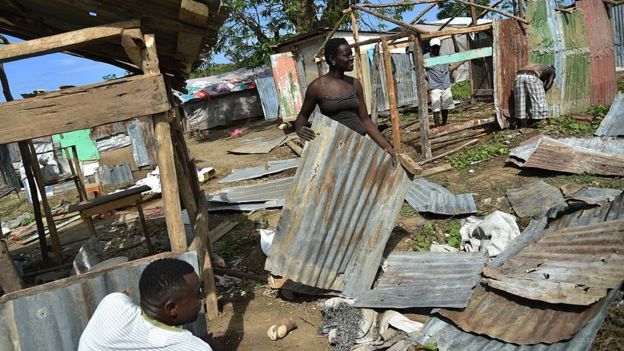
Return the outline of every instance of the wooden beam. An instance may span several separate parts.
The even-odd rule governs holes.
[[[442,26],[438,28],[438,31],[440,31],[447,27],[456,17],[463,13],[464,10],[466,10],[467,6],[464,5],[464,6],[456,10],[453,14]]]
[[[428,135],[429,131],[428,97],[427,88],[425,80],[426,74],[424,66],[424,59],[422,51],[421,39],[417,37],[413,37],[414,41],[413,59],[415,67],[418,99],[419,113],[421,133],[421,153],[427,159],[432,157],[432,153]]]
[[[424,169],[422,173],[419,175],[422,177],[429,176],[440,173],[452,170],[453,168],[450,164],[446,163],[439,166],[433,167],[428,169]]]
[[[456,123],[450,124],[432,129],[429,133],[430,138],[451,134],[460,131],[472,128],[479,126],[490,124],[496,122],[496,117],[489,117],[491,118],[474,119],[463,122]]]
[[[477,16],[477,20],[480,19],[486,15],[490,10],[484,10]],[[506,0],[499,0],[494,3],[495,4],[490,5],[490,7],[494,8],[501,4],[501,3],[505,1]],[[473,23],[476,24],[476,23],[477,22]],[[521,15],[520,17],[522,17]]]
[[[389,42],[399,39],[408,37],[413,34],[409,32],[405,31],[406,32],[401,32],[396,34],[378,37],[365,40],[351,45],[353,48],[371,44],[381,43],[382,38],[386,38]]]
[[[395,79],[393,72],[393,67],[391,59],[391,55],[387,39],[382,37],[383,60],[389,103],[390,107],[392,130],[393,147],[398,152],[401,148],[400,125]]]
[[[61,265],[63,262],[62,249],[56,227],[46,195],[43,175],[40,168],[33,143],[28,141],[31,160],[30,160],[34,175],[34,178],[41,197],[41,201],[44,212],[54,254],[56,263]]]
[[[377,92],[380,79],[380,71],[379,67],[380,61],[380,54],[379,45],[376,45],[374,49],[373,56],[373,75],[371,87],[371,112],[370,116],[372,121],[377,125],[378,117],[378,112],[377,101],[378,97]]]
[[[430,10],[436,6],[437,6],[437,3],[432,3],[425,9],[414,19],[409,23],[413,25],[416,24],[417,24],[418,21],[427,14]]]
[[[489,6],[481,5],[476,3],[472,3],[464,0],[452,0],[454,1],[462,4],[487,10],[498,13],[504,16],[515,19],[523,23],[528,24],[530,23],[524,19],[504,11],[493,8]]]
[[[368,13],[368,14],[379,18],[404,28],[414,33],[423,33],[425,32],[421,30],[414,26],[397,20],[391,17],[382,14],[378,12],[367,9],[360,6],[354,6],[354,9]]]
[[[339,27],[343,22],[349,14],[349,12],[345,12],[340,19],[336,24],[331,32],[326,36],[324,41],[323,43],[315,53],[312,58],[318,58],[322,55],[324,51],[324,47],[326,44],[333,36]],[[319,77],[323,74],[319,73]]]
[[[524,18],[524,0],[518,0],[518,16],[522,18]]]
[[[477,143],[480,139],[473,139],[453,149],[436,156],[423,161],[419,162],[420,165],[422,165],[447,156],[452,154],[470,145]]]
[[[3,267],[0,270],[0,285],[5,292],[8,293],[20,290],[23,288],[23,283],[18,274],[11,258],[6,241],[3,237],[2,233],[0,228],[0,265]]]
[[[141,52],[145,46],[142,32],[140,28],[131,28],[129,29],[124,29],[122,32],[121,41],[121,45],[131,61],[140,69],[142,63]]]
[[[437,65],[454,63],[472,60],[473,59],[485,57],[491,57],[493,53],[492,47],[483,47],[485,48],[480,48],[451,54],[447,55],[431,57],[424,59],[424,67],[431,67]]]
[[[471,6],[471,26],[477,24],[477,17],[476,8],[473,6]],[[476,2],[473,0],[469,0],[471,1],[469,2],[474,4]]]
[[[440,31],[431,32],[427,33],[421,35],[421,40],[425,40],[437,37],[449,36],[477,32],[491,30],[493,24],[489,23],[487,24],[479,25],[470,27],[462,28],[456,28]]]
[[[360,81],[363,88],[364,89],[363,71],[362,64],[362,59],[360,50],[357,48],[354,53],[355,54],[356,72],[357,79]],[[354,42],[359,42],[359,31],[358,26],[357,19],[354,12],[350,13],[352,27],[352,31]],[[366,92],[364,91],[364,96],[366,96]]]
[[[8,143],[76,130],[89,128],[105,124],[127,120],[133,118],[167,111],[171,107],[167,98],[167,92],[162,75],[146,75],[119,79],[103,83],[68,89],[31,98],[0,104],[0,113],[3,117],[0,127],[0,144]]]
[[[124,29],[129,28],[136,28],[140,27],[140,20],[132,20],[130,21],[121,22],[83,29],[32,40],[11,44],[0,47],[0,62],[6,62],[50,53],[70,50],[89,45],[121,36]]]
[[[196,60],[198,57],[202,48],[203,35],[201,35],[180,31],[177,37],[176,57],[184,67],[185,73],[190,73]],[[187,23],[199,27],[205,27],[208,23],[209,9],[207,5],[197,1],[191,0],[182,0],[180,4],[180,10],[178,18],[181,22]]]
[[[397,153],[397,158],[399,162],[403,167],[406,171],[413,175],[417,175],[416,176],[421,174],[423,170],[421,166],[417,163],[408,155],[404,153]]]
[[[399,2],[395,3],[381,4],[376,4],[366,3],[362,4],[363,7],[372,8],[385,8],[392,7],[411,6],[429,3],[433,3],[433,5],[443,2],[443,0],[418,0],[420,1]]]

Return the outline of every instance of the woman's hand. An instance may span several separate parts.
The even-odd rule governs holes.
[[[315,132],[310,128],[304,125],[303,126],[297,125],[295,126],[297,135],[303,140],[305,141],[309,141],[313,140],[316,136]]]

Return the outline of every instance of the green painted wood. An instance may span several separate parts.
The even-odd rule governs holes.
[[[424,67],[431,67],[437,65],[454,63],[466,61],[478,58],[488,57],[492,56],[493,51],[492,47],[486,47],[482,48],[476,49],[455,53],[448,55],[426,58],[424,61]]]
[[[99,160],[100,158],[96,143],[91,136],[91,132],[90,129],[84,129],[53,135],[52,137],[53,141],[60,142],[61,147],[66,147],[75,145],[79,160]],[[63,153],[62,158],[66,157]]]

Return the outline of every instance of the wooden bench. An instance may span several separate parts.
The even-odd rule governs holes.
[[[87,225],[92,236],[97,237],[97,235],[93,221],[92,216],[108,212],[122,207],[135,206],[138,212],[141,226],[145,237],[146,245],[150,254],[154,254],[154,251],[148,231],[147,226],[142,207],[142,198],[141,193],[152,189],[148,186],[144,185],[142,186],[128,189],[115,193],[98,197],[94,199],[83,201],[77,204],[70,206],[68,212],[78,212]]]

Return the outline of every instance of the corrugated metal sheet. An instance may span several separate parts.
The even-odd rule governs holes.
[[[526,32],[520,23],[512,19],[505,20],[494,20],[493,34],[494,38],[494,52],[493,56],[494,76],[494,97],[498,123],[501,128],[505,128],[509,126],[509,119],[514,113],[514,93],[516,72],[528,64],[528,46]]]
[[[82,332],[98,304],[107,294],[127,290],[134,301],[139,301],[138,281],[142,270],[153,260],[166,257],[176,257],[192,264],[199,273],[197,252],[188,252],[183,254],[165,253],[134,261],[106,269],[64,279],[5,295],[0,300],[0,343],[4,351],[17,351],[34,350],[41,351],[76,350]],[[186,328],[201,337],[207,335],[203,312],[194,323]]]
[[[417,104],[418,100],[416,77],[416,73],[409,54],[400,54],[392,53],[392,59],[395,71],[394,70],[395,79],[397,83],[397,88],[398,106],[408,106]],[[386,87],[384,84],[384,90]]]
[[[413,339],[422,344],[434,342],[436,343],[440,351],[455,351],[457,350],[468,351],[589,351],[600,327],[607,315],[612,302],[617,298],[617,289],[613,289],[606,298],[600,304],[600,310],[574,337],[569,340],[551,344],[517,345],[496,340],[483,336],[465,332],[451,323],[438,317],[433,317],[429,318],[422,331],[414,334]],[[545,326],[540,326],[537,328],[542,328]]]
[[[588,307],[547,304],[516,297],[508,294],[500,295],[495,292],[479,287],[465,310],[461,312],[443,310],[442,315],[450,319],[463,330],[486,335],[504,341],[522,344],[556,343],[567,344],[561,349],[574,349],[577,345],[571,341],[563,343],[562,341],[572,338],[578,341],[579,335],[588,335],[592,340],[607,312],[610,303],[615,297],[615,288],[602,303],[597,303]],[[488,267],[498,267],[506,260],[513,256],[532,243],[538,240],[546,233],[565,228],[617,220],[624,217],[624,196],[621,195],[613,201],[603,206],[579,211],[567,214],[549,223],[547,229],[541,231],[547,220],[534,221],[517,240],[505,249]],[[597,322],[589,328],[577,333],[586,321]],[[533,345],[537,349],[549,347],[559,348],[555,345]],[[481,341],[486,338],[475,338],[471,341]],[[492,343],[492,347],[500,344]]]
[[[610,20],[608,11],[602,0],[580,0],[575,2],[575,8],[583,10],[583,17],[587,35],[590,52],[590,64],[591,105],[610,105],[617,91],[617,81],[615,73],[615,57],[613,37],[613,32],[611,26],[606,25]]]
[[[299,163],[299,158],[292,158],[292,159],[269,161],[264,165],[241,169],[233,169],[230,175],[218,182],[221,183],[225,183],[257,178],[268,175],[281,172],[288,169],[296,168]]]
[[[277,200],[272,200],[259,202],[243,203],[234,203],[212,202],[208,202],[208,212],[219,211],[249,211],[253,212],[254,211],[272,208],[279,208],[284,206],[285,199],[279,199]]]
[[[608,113],[603,120],[594,135],[601,136],[624,136],[624,93],[618,93],[612,104]]]
[[[613,221],[570,228],[548,233],[538,241],[530,245],[508,260],[500,268],[485,268],[484,275],[493,279],[485,280],[489,286],[522,297],[556,304],[585,305],[593,304],[605,296],[608,290],[619,287],[624,279],[624,256],[620,255],[624,250],[624,221]]]
[[[612,201],[620,195],[624,191],[621,189],[604,188],[590,187],[583,187],[573,192],[567,192],[567,187],[562,187],[562,191],[568,200],[569,201],[578,201],[583,202],[590,205],[595,204],[601,204],[607,201]]]
[[[266,262],[265,269],[294,281],[319,288],[337,290],[351,296],[371,288],[386,244],[398,215],[408,187],[408,178],[401,167],[393,167],[391,158],[371,138],[361,136],[348,128],[320,114],[313,123],[313,128],[317,133],[317,137],[306,144],[301,162],[281,216],[277,231]]]
[[[245,119],[263,116],[263,111],[257,89],[250,89],[217,96],[209,100],[204,100],[190,101],[184,104],[183,107],[188,119],[188,125],[189,131],[196,131],[209,129],[218,126],[226,126],[237,120]]]
[[[624,175],[624,139],[616,139],[590,138],[589,139],[571,138],[556,140],[546,136],[542,136],[511,150],[509,161],[521,167],[537,168],[555,171],[577,174],[590,173],[604,175]]]
[[[277,91],[275,87],[275,82],[273,77],[266,77],[264,78],[260,78],[255,80],[263,111],[265,120],[273,120],[278,118],[279,104],[277,95]]]
[[[286,142],[287,136],[282,136],[272,139],[267,139],[263,137],[259,137],[252,139],[246,139],[241,141],[241,146],[227,151],[231,153],[244,154],[265,154],[280,146]]]
[[[516,214],[520,217],[542,217],[553,207],[566,206],[565,200],[560,190],[540,180],[539,180],[518,188],[507,190],[507,196],[509,201]]]
[[[265,202],[271,200],[278,200],[286,198],[287,194],[291,191],[293,184],[294,177],[288,177],[275,180],[223,189],[216,192],[211,193],[207,195],[207,200],[210,202],[216,202],[236,204],[259,202]]]
[[[557,116],[586,110],[590,106],[591,88],[589,78],[589,45],[583,18],[583,11],[578,10],[571,13],[559,13],[555,11],[556,4],[554,0],[538,0],[527,3],[527,18],[531,23],[528,30],[529,62],[534,63],[541,63],[555,66],[557,76],[554,84],[547,94],[547,98],[552,116]]]
[[[127,162],[123,162],[123,164],[113,166],[112,168],[106,165],[100,167],[96,173],[97,177],[97,181],[105,185],[119,185],[133,183],[134,179],[129,165]]]
[[[426,212],[438,214],[449,215],[472,214],[477,212],[477,208],[472,194],[465,194],[455,195],[443,187],[435,183],[429,181],[421,177],[417,177],[411,182],[405,199],[411,206],[419,212]]]
[[[444,253],[422,252],[395,252],[388,256],[382,266],[384,273],[379,277],[375,289],[356,295],[355,307],[386,308],[437,307],[463,308],[467,305],[474,287],[480,279],[481,271],[487,257],[482,253]]]
[[[271,55],[271,62],[279,104],[279,116],[285,122],[290,121],[294,121],[301,108],[303,101],[295,60],[291,52]]]
[[[141,132],[141,126],[142,122],[138,119],[134,119],[127,122],[127,128],[128,134],[132,142],[132,149],[133,157],[137,166],[141,167],[150,165],[150,161],[145,141]]]
[[[624,5],[619,5],[617,6],[611,7],[611,17],[613,22],[614,40],[616,60],[616,67],[624,67]]]

